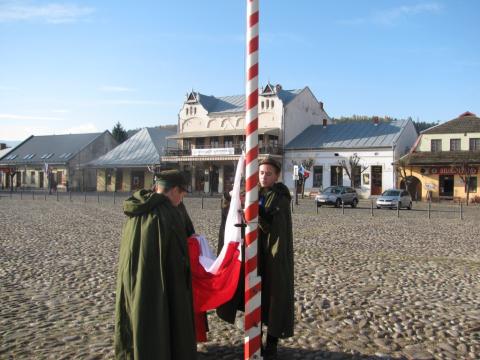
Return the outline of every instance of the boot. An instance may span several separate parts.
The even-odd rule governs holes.
[[[264,360],[276,360],[277,358],[277,350],[278,338],[267,334],[267,338],[266,345],[264,349],[263,354]]]

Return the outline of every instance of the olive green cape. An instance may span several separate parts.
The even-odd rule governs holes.
[[[115,331],[115,353],[117,359],[141,359],[186,360],[196,359],[196,348],[189,258],[186,240],[189,231],[194,231],[190,220],[183,206],[175,208],[164,195],[141,189],[124,202],[124,211],[128,218],[125,223],[120,248],[116,294]]]
[[[258,269],[262,282],[262,322],[268,326],[268,333],[273,336],[281,338],[293,337],[294,321],[294,266],[292,220],[290,206],[291,196],[287,187],[281,183],[276,183],[270,190],[260,189],[261,193],[265,196],[265,207],[260,209],[258,235],[259,239],[258,258]],[[220,318],[230,323],[234,323],[237,310],[244,311],[244,296],[243,265],[236,293],[230,301],[217,308],[217,313]],[[222,221],[218,245],[218,252],[223,245],[223,231],[229,204],[228,198],[224,197],[222,209]]]

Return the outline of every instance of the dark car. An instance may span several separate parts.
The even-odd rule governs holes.
[[[333,205],[339,207],[343,204],[347,205],[351,205],[353,208],[357,206],[358,202],[358,196],[354,188],[343,186],[331,186],[320,192],[321,193],[314,198],[318,207],[325,205]]]

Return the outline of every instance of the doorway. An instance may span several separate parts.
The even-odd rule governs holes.
[[[372,166],[371,169],[371,195],[381,195],[382,193],[382,166]]]
[[[144,172],[142,171],[132,171],[131,174],[131,190],[133,191],[137,190],[145,188],[144,187]]]
[[[122,191],[123,189],[123,172],[121,169],[117,169],[116,171],[115,178],[115,191]]]
[[[439,178],[439,194],[442,198],[443,197],[453,198],[454,188],[454,176],[452,175],[440,175]]]

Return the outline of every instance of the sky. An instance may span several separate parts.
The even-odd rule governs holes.
[[[178,114],[187,92],[194,90],[207,95],[226,96],[244,93],[245,22],[246,0],[120,1],[107,0],[37,1],[0,0],[0,140],[22,140],[32,135],[109,131],[118,121],[127,129],[177,123]],[[286,89],[310,88],[330,116],[371,115],[405,118],[410,116],[415,120],[431,122],[451,120],[466,110],[480,114],[480,0],[440,0],[436,1],[384,0],[260,0],[260,85],[279,83]]]

